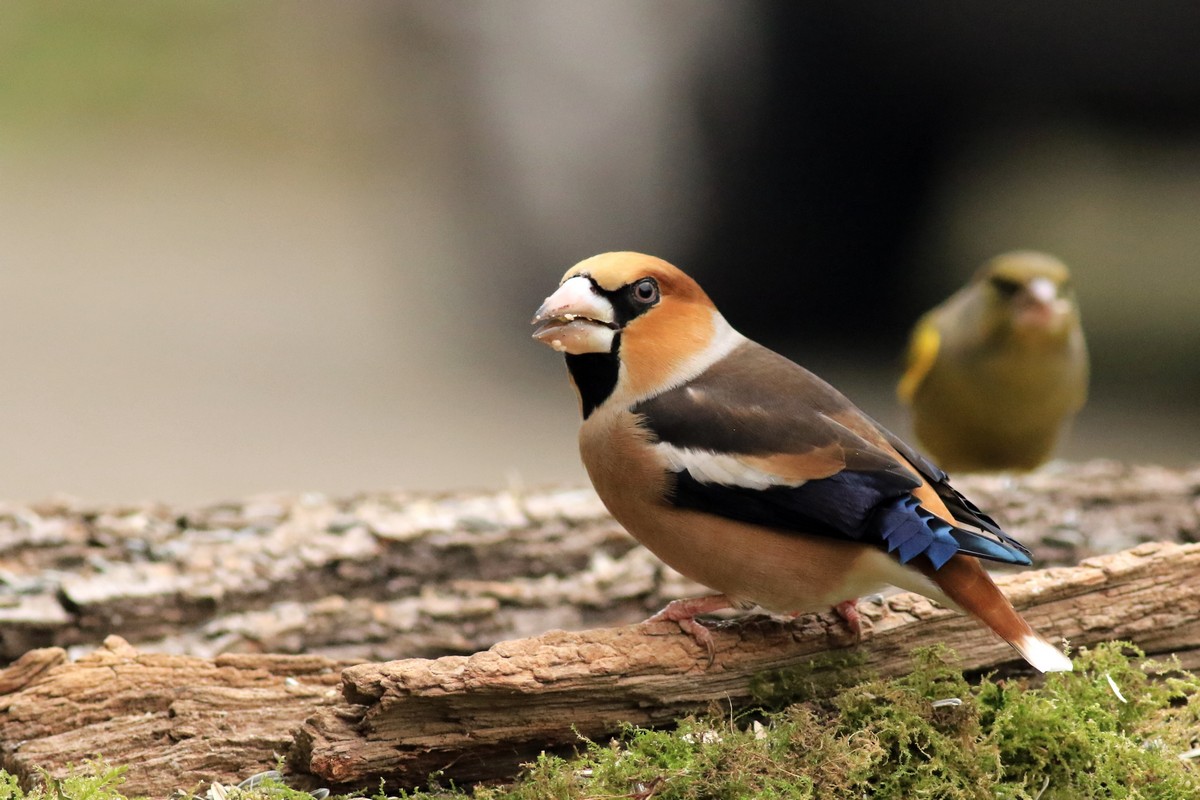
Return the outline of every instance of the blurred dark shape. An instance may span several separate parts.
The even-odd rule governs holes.
[[[953,8],[928,2],[865,4],[771,2],[764,5],[767,64],[763,106],[753,134],[738,135],[732,147],[711,139],[719,210],[686,260],[749,334],[826,341],[833,329],[844,346],[877,348],[895,340],[928,299],[913,282],[923,274],[943,275],[948,286],[963,268],[950,253],[929,252],[927,237],[936,234],[936,192],[955,176],[954,159],[981,139],[1012,132],[1014,149],[1033,143],[1064,119],[1079,119],[1093,129],[1133,131],[1142,138],[1177,137],[1195,144],[1200,140],[1200,67],[1194,32],[1200,28],[1200,4],[1156,3],[956,4]],[[997,247],[1045,246],[1039,241],[1006,241]],[[978,263],[989,251],[981,248],[967,263]]]

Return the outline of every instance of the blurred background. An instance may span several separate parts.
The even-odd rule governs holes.
[[[0,497],[27,501],[63,492],[98,501],[206,502],[274,490],[446,489],[584,481],[574,446],[578,412],[559,357],[529,339],[528,317],[571,263],[604,249],[642,249],[695,273],[735,326],[825,375],[886,425],[909,434],[892,390],[911,322],[965,281],[983,260],[1006,249],[1043,248],[1072,265],[1094,360],[1093,395],[1061,454],[1183,464],[1200,454],[1200,50],[1200,5],[1177,3],[882,3],[505,0],[495,2],[239,0],[61,2],[5,0],[0,18]]]

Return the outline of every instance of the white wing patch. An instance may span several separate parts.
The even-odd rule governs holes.
[[[704,484],[715,484],[761,490],[774,486],[798,486],[803,483],[750,467],[735,456],[702,449],[682,448],[663,442],[654,445],[656,451],[671,471],[680,472],[686,469],[694,480]]]

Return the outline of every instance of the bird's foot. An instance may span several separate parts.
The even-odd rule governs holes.
[[[677,623],[681,630],[691,636],[707,653],[709,667],[715,659],[715,645],[710,631],[702,624],[694,619],[696,615],[708,613],[732,607],[733,603],[723,594],[703,597],[682,599],[673,601],[660,611],[646,620],[646,622],[672,621]]]
[[[836,604],[833,608],[837,615],[843,619],[854,636],[856,641],[861,641],[862,635],[862,617],[857,608],[858,599],[852,599]]]

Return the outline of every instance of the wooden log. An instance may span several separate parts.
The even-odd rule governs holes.
[[[54,772],[97,753],[133,764],[147,758],[157,769],[134,768],[130,790],[155,795],[202,780],[232,781],[270,765],[307,718],[291,758],[295,774],[335,785],[384,774],[397,783],[424,781],[423,769],[449,766],[450,776],[505,775],[521,759],[572,739],[519,734],[524,718],[490,719],[490,707],[534,698],[523,685],[504,687],[526,671],[547,687],[536,707],[565,710],[604,735],[613,719],[653,723],[702,706],[715,696],[743,703],[748,672],[801,663],[842,643],[843,630],[833,617],[810,617],[788,624],[753,618],[718,630],[722,653],[711,670],[702,670],[672,626],[560,633],[505,644],[467,659],[409,660],[398,674],[348,671],[343,694],[304,696],[310,684],[332,687],[338,665],[399,655],[471,652],[505,638],[633,620],[696,588],[656,563],[612,522],[590,491],[431,496],[376,493],[336,501],[313,495],[275,497],[185,511],[157,505],[99,508],[63,501],[35,506],[0,505],[0,663],[41,645],[62,645],[28,653],[0,675],[0,764],[26,776],[42,765]],[[966,476],[956,482],[1031,546],[1041,563],[1058,563],[1148,539],[1200,539],[1200,468],[1173,470],[1100,462],[1055,466],[1021,478]],[[1195,583],[1192,551],[1186,551],[1175,576],[1149,595],[1121,575],[1124,561],[1091,563],[1080,572],[1033,573],[1008,579],[1018,595],[1025,581],[1050,581],[1033,597],[1032,623],[1048,632],[1064,632],[1080,643],[1123,635],[1158,653],[1177,649],[1192,666],[1200,666],[1192,606],[1171,592]],[[882,673],[903,667],[914,640],[944,641],[962,651],[965,665],[986,668],[1012,656],[971,622],[942,612],[920,598],[901,595],[863,609],[875,624],[858,652]],[[287,662],[254,653],[313,651],[322,665],[290,688]],[[1162,552],[1122,554],[1151,583],[1168,560]],[[454,753],[452,743],[467,725],[482,725],[479,746]],[[384,745],[381,731],[399,735],[392,762],[373,760]],[[138,641],[137,651],[115,638],[94,655],[87,651],[112,630]],[[355,738],[363,745],[358,773],[344,764]],[[390,715],[392,708],[414,713],[415,727]],[[448,728],[419,727],[445,711]],[[674,701],[659,672],[683,686]],[[120,669],[95,669],[103,659],[118,659]],[[55,728],[37,726],[46,707]],[[236,728],[242,717],[264,732]],[[205,656],[161,655],[162,650]],[[138,692],[154,696],[140,706]]]
[[[762,618],[720,624],[714,632],[717,660],[708,667],[699,646],[669,623],[547,635],[504,643],[474,655],[359,665],[343,673],[343,704],[317,711],[298,732],[291,767],[337,787],[365,785],[383,778],[400,785],[420,784],[434,770],[461,782],[505,777],[542,751],[568,747],[580,737],[606,737],[624,723],[659,726],[716,702],[735,709],[749,703],[755,677],[808,664],[812,659],[848,645],[846,630],[831,614],[786,623]],[[1074,568],[1056,568],[1001,577],[1002,588],[1036,629],[1079,646],[1117,638],[1131,640],[1151,654],[1184,653],[1194,665],[1200,642],[1200,546],[1151,543],[1115,555],[1091,559]],[[864,671],[885,677],[907,671],[912,647],[941,641],[957,651],[966,670],[990,669],[1014,660],[1013,650],[973,620],[938,607],[923,597],[904,593],[860,606],[871,624],[847,655],[858,654]],[[828,663],[811,669],[813,686],[834,685],[832,672],[846,667]]]
[[[532,635],[550,628],[578,629],[637,621],[676,597],[699,591],[641,549],[613,522],[590,490],[428,495],[379,492],[334,500],[317,494],[278,495],[192,509],[153,504],[102,507],[64,500],[32,505],[0,504],[0,665],[38,647],[95,648],[108,634],[119,634],[143,650],[209,656],[232,652],[316,653],[330,658],[378,660],[474,652],[502,640]],[[1095,461],[1081,464],[1056,464],[1025,476],[963,476],[955,482],[1032,547],[1039,565],[1068,564],[1151,540],[1192,541],[1200,540],[1200,467],[1183,470]]]
[[[1012,662],[1016,654],[975,623],[917,596],[904,594],[862,604],[868,625],[862,642],[852,647],[843,625],[832,615],[813,615],[785,622],[758,616],[716,625],[717,658],[710,668],[696,645],[672,624],[639,625],[571,633],[559,631],[503,643],[478,654],[349,666],[320,657],[227,654],[214,659],[141,652],[114,636],[97,651],[68,664],[61,648],[32,651],[0,674],[0,765],[29,781],[41,767],[56,776],[95,754],[129,766],[128,792],[159,797],[209,781],[234,782],[274,765],[278,755],[288,754],[291,781],[310,786],[376,788],[381,777],[396,785],[421,785],[435,769],[456,780],[503,779],[540,751],[571,747],[580,735],[604,738],[625,722],[659,726],[715,702],[735,709],[749,702],[752,681],[834,654],[857,664],[856,670],[887,676],[907,670],[912,646],[940,641],[958,650],[967,669],[988,669]],[[1076,646],[1114,638],[1132,639],[1153,654],[1181,653],[1196,666],[1200,645],[1200,546],[1160,543],[1090,560],[1079,566],[1002,576],[1001,584],[1034,625],[1049,635],[1067,636]],[[838,667],[828,661],[807,670],[816,692],[831,690]]]
[[[0,765],[28,784],[37,779],[41,767],[58,776],[100,754],[111,764],[129,765],[127,788],[131,795],[167,796],[174,788],[188,789],[219,778],[236,780],[273,767],[290,746],[298,722],[322,707],[340,703],[340,672],[349,664],[311,656],[225,655],[214,659],[140,652],[116,636],[107,638],[102,647],[70,664],[59,647],[31,651],[0,674]]]
[[[70,501],[0,508],[0,664],[36,647],[93,647],[114,632],[150,650],[213,656],[225,652],[321,653],[334,658],[376,658],[470,652],[503,639],[543,630],[546,623],[578,628],[640,613],[638,594],[650,594],[659,581],[656,565],[642,556],[621,569],[627,592],[607,591],[604,575],[636,546],[606,514],[593,492],[575,489],[535,493],[424,495],[377,493],[336,500],[313,494],[264,497],[192,510],[149,505],[97,508]]]

